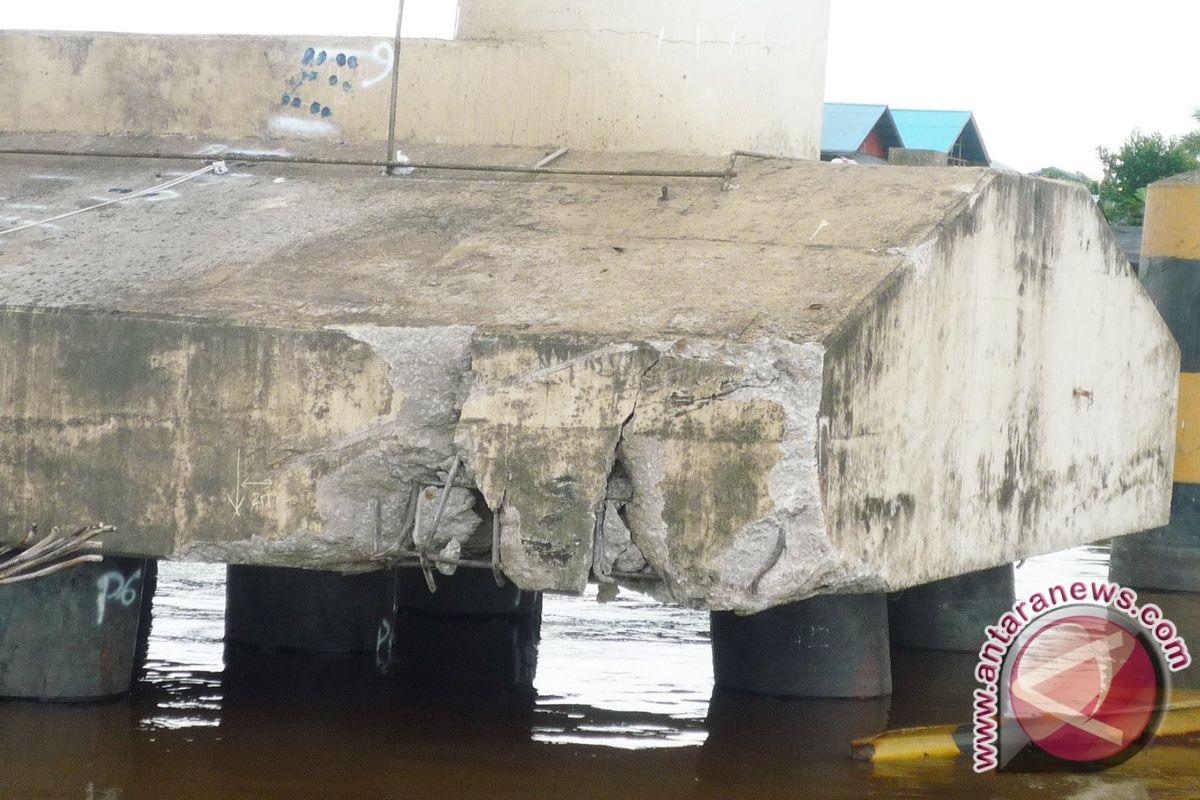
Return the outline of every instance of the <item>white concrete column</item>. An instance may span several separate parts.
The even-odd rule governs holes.
[[[518,39],[570,32],[664,33],[665,38],[694,40],[696,27],[700,27],[703,39],[723,43],[760,44],[763,37],[773,44],[791,37],[796,44],[814,33],[815,22],[828,15],[828,0],[737,0],[651,0],[460,0],[458,39]]]
[[[522,42],[552,56],[551,67],[568,78],[569,92],[559,99],[565,112],[569,120],[565,144],[588,148],[607,143],[614,149],[714,154],[739,148],[798,158],[818,159],[830,0],[661,0],[653,3],[642,0],[460,0],[458,38],[465,41]]]

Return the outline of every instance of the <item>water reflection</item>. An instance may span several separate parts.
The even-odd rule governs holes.
[[[1115,771],[1097,776],[974,776],[966,760],[877,765],[857,763],[848,758],[848,741],[894,726],[964,722],[969,712],[972,657],[893,650],[895,697],[876,701],[786,701],[713,691],[707,614],[661,607],[648,598],[628,593],[605,605],[592,598],[546,598],[537,676],[533,690],[479,691],[464,685],[447,692],[400,685],[376,675],[374,660],[266,653],[223,647],[223,568],[162,565],[147,663],[128,699],[83,707],[11,703],[0,704],[0,798],[318,798],[391,796],[552,798],[813,796],[822,797],[1191,797],[1198,774],[1194,749],[1156,746]],[[1018,571],[1019,595],[1070,576],[1103,577],[1105,553],[1091,547],[1065,556],[1031,560]]]
[[[579,743],[633,749],[688,746],[703,743],[706,733],[703,725],[712,691],[712,670],[707,613],[665,607],[643,595],[625,592],[609,603],[597,604],[595,586],[583,597],[546,597],[536,682],[538,706],[544,717],[535,740],[550,743]],[[549,724],[556,716],[567,715],[561,724]]]
[[[1024,598],[1051,585],[1079,579],[1106,580],[1108,575],[1109,549],[1107,544],[1082,546],[1058,553],[1031,558],[1019,563],[1016,572],[1016,594],[1018,598]]]
[[[739,788],[753,786],[765,796],[791,796],[800,787],[818,788],[822,796],[862,796],[870,767],[848,759],[848,742],[887,728],[889,702],[887,698],[868,700],[784,700],[716,690],[712,697],[706,724],[710,736],[703,746],[697,775],[701,783],[716,796],[737,796]]]

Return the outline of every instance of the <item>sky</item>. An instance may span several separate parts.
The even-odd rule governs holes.
[[[1051,166],[1101,177],[1096,146],[1119,147],[1133,129],[1178,136],[1200,126],[1190,115],[1200,107],[1200,85],[1193,55],[1200,26],[1200,2],[1193,0],[1009,0],[985,3],[968,0],[916,0],[886,3],[879,0],[832,0],[826,83],[827,101],[882,103],[897,107],[966,109],[973,111],[992,159],[1026,172]],[[336,4],[306,0],[282,2],[208,0],[200,7],[159,0],[0,0],[0,28],[99,30],[166,33],[320,34],[338,36],[391,36],[395,28],[396,0],[345,0]],[[455,26],[456,0],[405,0],[405,36],[452,38]]]
[[[1096,146],[1119,147],[1133,129],[1178,136],[1200,126],[1190,115],[1200,107],[1200,74],[1197,69],[1197,37],[1200,32],[1200,3],[1195,0],[1008,0],[996,3],[967,0],[915,0],[905,3],[886,3],[875,0],[833,0],[826,88],[827,101],[884,103],[897,108],[944,108],[972,110],[992,158],[1026,172],[1051,165],[1101,178]]]

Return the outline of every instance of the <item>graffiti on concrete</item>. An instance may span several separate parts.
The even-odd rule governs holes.
[[[102,625],[105,619],[108,602],[113,600],[120,602],[122,606],[128,608],[138,599],[138,590],[135,584],[142,578],[142,570],[140,569],[127,577],[118,571],[111,571],[101,576],[97,581],[98,592],[97,601],[97,625]]]
[[[379,674],[385,674],[390,663],[394,634],[391,623],[385,618],[381,620],[377,633],[376,654],[376,666]]]
[[[332,121],[337,106],[346,102],[356,91],[369,88],[390,76],[393,69],[393,48],[390,43],[380,42],[372,50],[307,47],[298,57],[298,71],[288,77],[280,97],[280,105],[285,111],[272,119],[272,127],[278,131],[301,134],[316,135],[335,133],[336,129]]]

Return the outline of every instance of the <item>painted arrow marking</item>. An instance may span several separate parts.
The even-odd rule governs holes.
[[[235,517],[240,517],[240,511],[252,490],[257,489],[264,491],[272,486],[272,482],[268,480],[263,481],[253,480],[248,477],[243,479],[241,475],[241,450],[239,447],[237,454],[235,473],[235,490],[232,497],[227,491],[224,499],[233,507]]]

